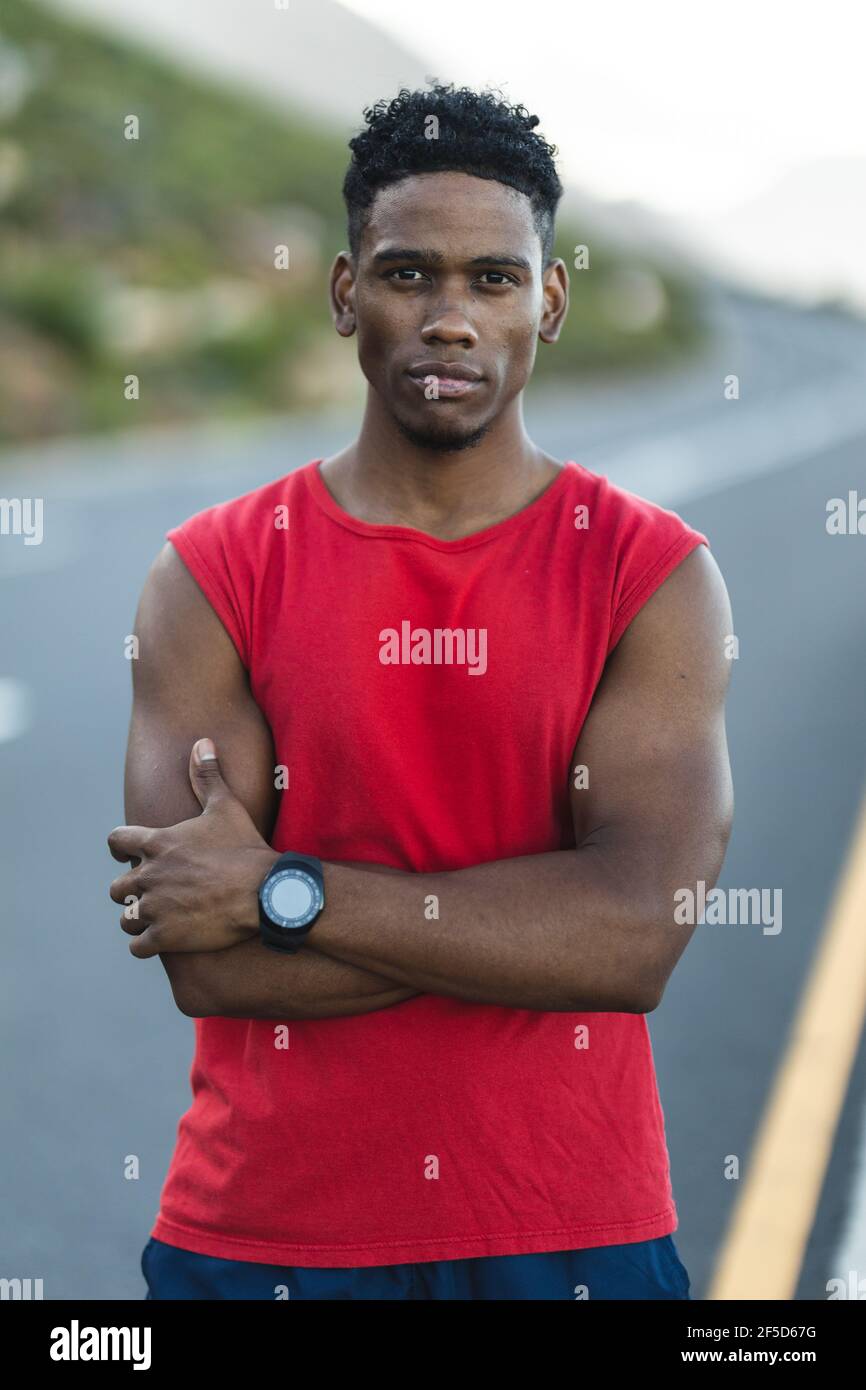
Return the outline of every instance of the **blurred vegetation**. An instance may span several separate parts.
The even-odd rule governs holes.
[[[333,257],[345,244],[345,216],[340,190],[349,154],[345,142],[328,130],[187,73],[122,41],[56,14],[31,0],[4,0],[0,14],[0,443],[188,419],[322,406],[361,398],[363,387],[353,345],[336,337],[328,313],[326,275]],[[630,263],[592,238],[592,274],[572,270],[572,306],[561,343],[538,353],[537,378],[650,365],[684,354],[700,334],[699,316],[689,287],[650,265]],[[557,251],[572,268],[575,244],[588,237],[560,225]],[[132,373],[140,379],[140,400],[127,400],[124,380]],[[289,269],[274,266],[276,245],[289,247]],[[139,140],[123,136],[130,115],[140,121]]]

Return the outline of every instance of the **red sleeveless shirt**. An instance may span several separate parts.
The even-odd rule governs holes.
[[[676,566],[706,538],[671,512],[623,490],[571,460],[528,507],[492,526],[458,540],[442,540],[405,526],[365,523],[336,504],[314,460],[285,477],[200,513],[167,534],[235,643],[275,740],[276,761],[290,770],[271,844],[322,858],[380,863],[411,872],[436,872],[574,846],[569,798],[570,758],[607,658],[631,619]],[[632,1014],[544,1012],[423,995],[371,1014],[288,1022],[289,1046],[275,1048],[275,1020],[196,1019],[191,1106],[182,1119],[152,1236],[198,1254],[265,1263],[352,1267],[561,1250],[651,1239],[677,1230],[665,1136],[646,1017]],[[474,632],[461,661],[381,661],[382,633],[417,629]],[[484,669],[469,659],[484,629]]]

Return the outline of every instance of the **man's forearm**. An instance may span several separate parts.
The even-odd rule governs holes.
[[[644,1011],[653,1008],[663,956],[676,930],[659,877],[652,871],[640,882],[622,883],[622,871],[592,845],[578,849],[515,858],[444,873],[382,875],[336,863],[325,864],[326,908],[309,936],[310,950],[388,975],[420,990],[469,1001],[552,1011]]]
[[[373,1012],[411,998],[422,991],[369,970],[302,948],[295,955],[283,955],[264,946],[256,937],[238,945],[214,952],[172,953],[170,978],[178,1005],[190,1016],[287,1020],[339,1017]]]
[[[171,955],[174,995],[183,1011],[194,1015],[285,1019],[335,1017],[378,1010],[419,993],[438,994],[469,1002],[552,1011],[643,1012],[655,1007],[663,958],[676,931],[657,871],[626,875],[623,860],[635,865],[637,852],[614,859],[593,845],[487,863],[461,870],[426,874],[404,872],[379,865],[324,861],[326,907],[299,953],[284,957],[259,942],[251,898],[247,916],[249,939],[231,948]]]
[[[259,939],[257,887],[278,855],[266,846],[208,852],[206,874],[198,842],[206,816],[170,828],[161,840],[134,828],[111,832],[124,843],[112,849],[123,856],[144,837],[148,873],[143,901],[148,928],[135,942],[162,956],[179,1009],[190,1015],[279,1019],[335,1017],[378,1010],[423,992],[471,1002],[550,1011],[645,1012],[656,1006],[669,971],[688,938],[674,927],[672,890],[683,867],[673,871],[662,846],[623,840],[485,863],[456,871],[417,873],[366,863],[324,861],[325,907],[299,953],[286,956],[268,949]],[[137,882],[134,871],[111,885],[115,901],[124,901]],[[202,912],[200,880],[217,887]],[[172,837],[186,848],[171,855]]]

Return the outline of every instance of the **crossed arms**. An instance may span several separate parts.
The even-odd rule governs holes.
[[[277,809],[272,738],[233,643],[173,547],[166,543],[147,577],[136,621],[140,657],[133,665],[133,706],[126,760],[125,810],[128,823],[108,836],[114,858],[133,863],[110,887],[115,902],[137,901],[139,918],[120,918],[136,957],[161,956],[178,1008],[188,1016],[278,1019],[334,1017],[376,1011],[425,992],[467,1001],[551,1011],[648,1012],[655,1008],[694,928],[674,923],[674,891],[703,879],[709,889],[718,879],[730,832],[733,804],[723,705],[731,668],[724,647],[733,625],[724,581],[707,547],[699,546],[681,563],[635,616],[609,658],[571,760],[589,768],[589,787],[570,791],[576,848],[430,874],[403,873],[383,866],[325,863],[326,907],[304,947],[285,958],[259,942],[256,888],[277,855],[268,845]],[[205,736],[214,742],[218,758],[200,763],[190,750]],[[430,921],[424,904],[435,893],[439,917]]]

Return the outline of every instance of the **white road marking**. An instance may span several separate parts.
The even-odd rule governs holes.
[[[863,1292],[858,1295],[861,1299],[866,1297],[866,1110],[862,1117],[857,1153],[856,1165],[844,1228],[827,1272],[828,1278],[843,1279],[847,1290],[851,1285],[851,1271],[855,1272],[857,1286],[863,1281]]]
[[[28,688],[25,684],[11,677],[0,677],[0,743],[14,739],[25,733],[32,723],[32,703]]]

